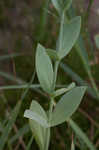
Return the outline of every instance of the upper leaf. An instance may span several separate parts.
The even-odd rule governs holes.
[[[63,11],[69,9],[70,6],[72,2],[72,0],[52,0],[52,2],[54,6],[60,15],[61,15]]]
[[[70,51],[74,45],[75,44],[80,32],[81,22],[81,17],[77,16],[79,17],[76,17],[69,22],[70,23],[65,23],[65,19],[63,23],[62,31],[59,31],[63,33],[60,33],[61,35],[59,40],[61,42],[58,44],[62,45],[58,47],[62,48],[60,50],[59,48],[58,55],[60,58],[61,59],[67,55]]]
[[[57,103],[55,108],[52,114],[52,118],[51,123],[50,121],[51,126],[55,126],[62,123],[71,117],[71,115],[75,112],[81,101],[86,89],[87,88],[83,86],[81,87],[76,87],[74,88],[63,96],[58,103]]]
[[[38,44],[37,48],[36,57],[36,69],[38,78],[42,88],[44,88],[42,89],[48,93],[51,93],[53,88],[53,69],[51,61],[48,55],[47,54],[47,53],[44,47],[39,44]]]

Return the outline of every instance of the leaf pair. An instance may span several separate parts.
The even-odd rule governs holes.
[[[60,47],[59,51],[56,51],[48,49],[46,50],[42,45],[38,44],[37,48],[36,57],[36,70],[38,78],[42,88],[43,88],[44,91],[50,94],[53,92],[53,85],[54,75],[52,63],[50,59],[50,57],[56,59],[54,60],[59,61],[63,58],[69,53],[76,41],[79,35],[80,31],[81,21],[80,17],[75,17],[77,18],[72,19],[72,21],[68,23],[65,23],[65,20],[63,20],[63,26],[60,32],[59,43],[59,47]]]
[[[24,114],[25,117],[30,119],[29,120],[30,126],[37,143],[38,143],[40,150],[43,150],[45,146],[47,136],[48,134],[50,138],[50,127],[52,127],[62,123],[70,118],[71,116],[76,110],[79,105],[84,94],[86,89],[86,87],[82,87],[84,86],[80,87],[76,87],[69,91],[68,93],[64,94],[60,100],[56,105],[55,108],[52,113],[52,117],[50,122],[49,123],[47,115],[46,113],[39,103],[35,102],[37,101],[32,101],[30,108],[30,110],[26,110]],[[72,85],[71,84],[68,88],[68,89],[72,87]],[[49,146],[49,141],[48,144]]]
[[[33,101],[32,102],[30,109],[31,110],[26,110],[24,116],[30,119],[35,121],[39,125],[45,128],[52,127],[62,123],[70,118],[73,113],[75,112],[81,101],[86,89],[86,87],[82,87],[84,86],[80,87],[76,87],[71,90],[63,96],[62,97],[56,105],[55,108],[52,113],[52,118],[50,122],[48,122],[48,118],[45,111],[44,110],[37,102]]]

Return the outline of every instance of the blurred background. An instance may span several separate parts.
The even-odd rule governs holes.
[[[16,104],[20,99],[23,92],[24,92],[24,88],[14,88],[13,85],[21,85],[25,84],[29,82],[35,69],[35,52],[38,41],[46,47],[55,49],[57,37],[59,32],[59,22],[57,13],[50,2],[48,6],[47,0],[0,0],[0,136],[2,136],[2,133],[6,126],[9,120],[11,111],[13,110]],[[71,52],[65,59],[64,57],[63,63],[59,70],[58,75],[57,84],[66,85],[74,81],[79,85],[87,84],[90,86],[79,109],[73,116],[73,118],[84,132],[85,132],[97,149],[99,148],[99,100],[97,96],[98,91],[93,88],[93,79],[97,87],[99,87],[99,49],[96,44],[95,38],[99,33],[99,0],[73,0],[72,8],[74,12],[72,15],[73,17],[74,14],[82,16],[82,23],[81,34],[83,41],[85,52],[88,56],[88,63],[91,69],[92,80],[90,80],[90,76],[86,70],[86,66],[84,66],[84,63],[75,48]],[[29,108],[32,99],[36,99],[46,110],[48,107],[48,103],[47,99],[44,95],[41,90],[35,88],[29,90],[27,95],[25,97],[20,110],[17,118],[12,127],[12,129],[7,138],[5,143],[4,150],[25,150],[32,135],[28,125],[28,120],[23,117],[24,110]],[[74,137],[76,145],[77,150],[81,149],[86,150],[86,146],[81,139],[78,141],[77,137],[73,132],[69,124],[65,123],[56,128],[52,129],[52,135],[50,149],[53,150],[63,150],[70,149],[72,138]],[[34,139],[30,149],[36,150],[38,148]],[[32,84],[38,84],[37,76]],[[66,12],[69,14],[71,12]],[[65,65],[65,68],[62,66]]]

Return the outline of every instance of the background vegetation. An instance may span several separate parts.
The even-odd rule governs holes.
[[[52,3],[47,0],[20,0],[0,0],[0,150],[4,149],[5,150],[25,150],[38,149],[29,127],[28,122],[23,116],[25,109],[29,108],[32,99],[36,99],[46,110],[48,107],[47,96],[43,94],[40,88],[38,88],[38,82],[37,77],[30,79],[34,75],[35,69],[35,51],[38,41],[46,47],[55,48],[57,37],[59,30],[59,21],[58,16],[55,10],[52,5]],[[76,15],[82,15],[82,25],[80,38],[71,52],[65,59],[64,57],[64,63],[61,64],[58,74],[57,84],[62,85],[67,85],[73,81],[75,81],[77,85],[88,85],[88,89],[86,94],[80,107],[77,111],[72,117],[76,124],[82,130],[80,135],[75,131],[75,127],[73,123],[69,124],[65,123],[59,126],[60,127],[55,127],[52,131],[50,149],[53,150],[61,150],[70,149],[72,141],[74,142],[76,148],[74,149],[82,150],[99,148],[99,93],[98,89],[99,85],[99,50],[95,42],[95,37],[99,32],[99,0],[88,0],[90,1],[82,0],[73,0],[72,8],[68,11],[67,16],[71,18]],[[32,85],[28,87],[28,83],[31,81]],[[90,141],[90,142],[86,138],[85,133]]]

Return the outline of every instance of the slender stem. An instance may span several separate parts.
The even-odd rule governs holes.
[[[44,150],[48,150],[50,139],[50,129],[47,129],[46,133],[45,144]],[[53,98],[51,97],[50,101],[50,105],[48,117],[48,121],[50,122],[52,117],[53,103]]]
[[[17,85],[12,85],[4,86],[0,86],[0,90],[8,90],[21,89],[26,89],[28,86],[28,82],[27,84]],[[29,88],[32,89],[36,89],[41,88],[40,84],[31,84]],[[61,88],[66,88],[68,86],[64,84],[65,85],[57,85],[54,87]]]
[[[53,106],[53,102],[54,100],[52,96],[51,98],[49,111],[49,123],[51,121],[52,117]]]
[[[53,102],[54,100],[52,96],[50,96],[50,105],[48,117],[48,121],[50,122],[52,117],[53,105],[55,104]],[[57,74],[59,63],[59,61],[58,61],[55,63],[54,74],[53,87],[54,87],[53,90],[53,92],[56,84]],[[50,132],[48,128],[46,135],[45,141],[45,145],[44,150],[48,150],[50,139]]]
[[[48,150],[50,139],[50,129],[48,129],[50,128],[46,129],[45,142],[44,146],[44,150]]]
[[[63,35],[63,31],[64,21],[64,16],[65,18],[64,11],[63,13],[60,19],[61,19],[60,28],[59,41],[59,45],[58,50],[60,51],[62,48]]]
[[[63,34],[64,18],[66,16],[64,15],[64,11],[61,17],[60,31],[59,38],[59,44],[57,48],[59,52],[62,48]],[[54,77],[53,86],[55,90],[55,86],[57,77],[58,68],[60,61],[56,61],[55,64],[54,73]]]
[[[50,129],[48,128],[46,132],[46,133],[45,143],[44,150],[48,150],[50,139]],[[51,97],[50,101],[50,105],[48,117],[48,121],[50,122],[52,117],[53,103],[53,98]]]
[[[59,41],[59,45],[58,50],[61,50],[62,47],[61,42],[63,34],[63,25],[64,21],[63,23],[64,19],[64,12],[61,18],[60,32]],[[55,89],[57,76],[58,68],[60,61],[56,61],[55,64],[54,68],[54,72],[53,85],[53,92]],[[50,96],[50,105],[49,112],[48,121],[50,122],[52,118],[52,114],[53,108],[54,103],[53,102],[54,100],[52,96]],[[50,135],[47,131],[46,139],[47,137],[47,141],[45,138],[45,143],[46,141],[45,146],[45,150],[48,150],[48,148],[50,137]]]
[[[58,61],[56,61],[54,71],[54,78],[53,85],[53,89],[55,89],[56,81],[57,77],[58,67],[60,62]]]

